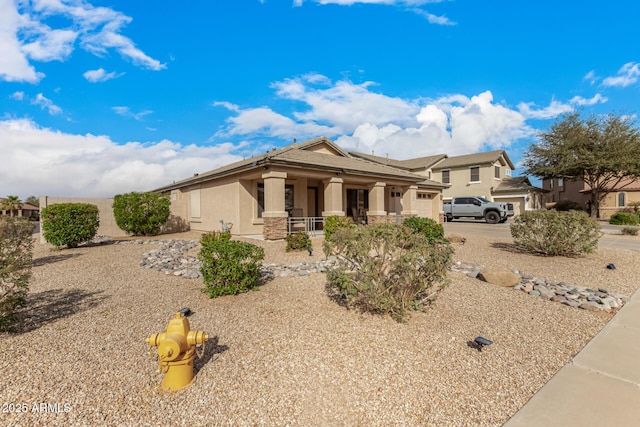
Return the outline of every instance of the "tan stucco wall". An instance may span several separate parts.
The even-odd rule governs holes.
[[[121,237],[128,235],[117,226],[113,212],[113,199],[107,198],[70,198],[58,197],[40,196],[40,208],[43,209],[54,204],[67,203],[79,203],[92,204],[97,206],[99,211],[99,218],[100,224],[97,232],[97,236]],[[44,238],[41,232],[40,241],[44,243]]]
[[[600,207],[600,218],[607,219],[611,217],[614,213],[624,211],[633,211],[633,208],[628,205],[631,203],[636,202],[640,202],[640,191],[623,191],[609,193],[604,199]],[[618,198],[618,193],[625,193],[626,197],[626,206],[617,206]]]
[[[491,199],[491,188],[499,185],[501,181],[494,178],[494,166],[482,165],[479,170],[480,182],[470,182],[470,167],[456,168],[450,170],[450,181],[451,187],[443,189],[443,198],[450,198],[460,196],[481,196]],[[433,173],[432,179],[442,183],[442,171],[438,170]]]

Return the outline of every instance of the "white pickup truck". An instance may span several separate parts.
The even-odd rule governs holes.
[[[445,216],[447,221],[451,221],[463,217],[472,217],[476,219],[483,219],[490,224],[502,223],[514,215],[513,203],[502,203],[492,202],[482,197],[454,197],[450,203],[445,203],[443,207]]]

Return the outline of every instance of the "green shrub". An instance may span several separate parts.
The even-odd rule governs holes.
[[[640,229],[639,227],[623,227],[621,231],[623,235],[630,235],[634,236],[638,235],[638,233]]]
[[[351,217],[343,216],[337,216],[328,216],[325,220],[324,226],[324,230],[325,240],[329,240],[333,234],[339,229],[344,228],[349,228],[355,226]]]
[[[205,288],[202,290],[212,298],[223,295],[233,295],[246,291],[255,287],[260,273],[261,262],[265,256],[262,248],[249,243],[230,240],[229,232],[214,232],[203,235],[200,242],[201,248],[198,257],[202,264],[201,271],[204,280]]]
[[[310,238],[308,234],[304,232],[299,231],[288,235],[286,239],[286,251],[288,252],[292,250],[306,250],[312,247],[312,243]]]
[[[585,211],[584,207],[579,203],[574,201],[568,200],[561,200],[554,205],[553,209],[557,210],[558,211],[568,211],[572,210]]]
[[[527,211],[515,218],[511,228],[511,234],[516,245],[525,251],[552,256],[560,255],[569,256],[595,252],[601,233],[598,223],[584,212],[576,211],[561,212],[553,210],[537,210],[535,211]]]
[[[346,298],[348,305],[357,307],[365,311],[382,314],[388,314],[398,321],[406,320],[409,310],[422,308],[423,304],[432,302],[446,284],[446,273],[450,266],[453,250],[447,241],[438,241],[430,242],[424,235],[416,233],[408,227],[392,224],[375,224],[368,226],[360,226],[338,229],[329,240],[324,242],[323,248],[326,256],[337,256],[338,265],[336,269],[327,273],[328,285]]]
[[[24,304],[28,289],[28,283],[31,276],[32,256],[33,238],[32,240],[33,226],[28,220],[21,218],[6,217],[0,219],[0,330],[7,330],[14,321],[17,309]]]
[[[617,212],[612,215],[609,220],[609,223],[615,225],[637,225],[639,222],[638,217],[635,213]]]
[[[430,242],[444,239],[444,230],[443,226],[432,219],[428,218],[418,217],[411,217],[404,220],[404,225],[408,227],[413,230],[417,233],[424,235]]]
[[[114,199],[113,206],[114,216],[118,227],[129,234],[138,235],[155,235],[159,234],[161,227],[168,219],[170,215],[170,202],[169,198],[158,193],[149,192],[145,193],[132,192],[122,195],[116,195]]]
[[[79,244],[90,241],[95,237],[99,226],[99,214],[97,206],[91,204],[79,203],[62,203],[52,205],[47,207],[41,211],[42,226],[42,230],[44,238],[47,242],[59,248],[66,246],[69,248],[77,247]]]

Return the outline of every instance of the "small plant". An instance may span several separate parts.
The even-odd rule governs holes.
[[[576,211],[561,212],[553,210],[538,210],[536,211],[527,211],[515,218],[514,222],[511,226],[511,234],[516,245],[526,251],[551,256],[561,255],[566,256],[573,256],[585,253],[591,253],[595,252],[601,233],[598,223],[584,212]]]
[[[640,229],[639,227],[632,227],[626,226],[628,227],[623,227],[621,231],[623,235],[630,235],[634,236],[638,235],[638,233]]]
[[[404,225],[408,227],[416,232],[425,236],[427,240],[431,242],[444,239],[444,230],[443,226],[432,219],[428,218],[418,217],[411,217],[404,220]]]
[[[308,234],[300,231],[293,233],[288,235],[286,239],[287,244],[286,247],[286,251],[288,252],[292,250],[307,250],[312,247],[312,243],[310,238]]]
[[[406,320],[409,310],[419,309],[425,304],[433,301],[446,284],[446,276],[454,249],[445,241],[430,242],[424,235],[416,233],[408,227],[392,224],[375,224],[368,226],[361,226],[337,229],[329,241],[324,242],[323,248],[326,255],[337,256],[338,268],[327,273],[328,284],[345,298],[349,306],[356,306],[365,311],[382,314],[388,314],[398,321]]]
[[[99,226],[99,212],[97,206],[91,204],[77,203],[63,203],[51,205],[41,211],[42,227],[43,236],[46,241],[59,249],[64,246],[68,248],[74,248],[82,243],[90,241],[95,237]]]
[[[337,216],[328,216],[325,220],[324,226],[324,230],[325,240],[329,240],[333,234],[339,229],[344,228],[350,228],[355,226],[351,217],[343,216]]]
[[[609,223],[613,225],[636,225],[639,223],[638,216],[634,213],[621,212],[617,212],[612,215],[609,220]]]
[[[585,211],[584,207],[579,203],[574,201],[568,200],[561,200],[554,205],[553,209],[557,210],[558,211],[568,211],[572,210]]]
[[[201,270],[205,287],[203,291],[213,298],[224,295],[233,295],[250,290],[256,286],[260,273],[261,262],[264,258],[264,252],[262,248],[249,243],[230,240],[229,232],[213,232],[203,235],[200,242],[201,248],[198,257],[202,264]]]
[[[161,227],[168,219],[170,215],[170,201],[167,197],[160,194],[151,192],[143,193],[132,192],[122,195],[116,195],[114,199],[113,206],[114,216],[118,227],[129,234],[136,235],[156,235],[160,233]]]
[[[15,320],[16,310],[24,304],[28,289],[28,284],[31,274],[33,241],[32,236],[34,225],[24,218],[10,218],[0,218],[0,330],[7,330]]]

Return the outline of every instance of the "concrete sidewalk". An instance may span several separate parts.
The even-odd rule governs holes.
[[[580,426],[614,426],[619,427],[640,425],[640,288],[597,336],[592,339],[579,354],[573,358],[572,362],[566,365],[515,414],[503,427],[510,427],[520,426],[537,427],[561,426],[565,427]]]

